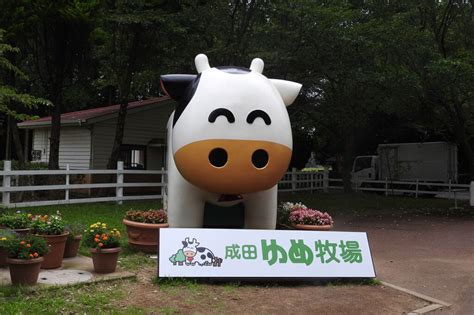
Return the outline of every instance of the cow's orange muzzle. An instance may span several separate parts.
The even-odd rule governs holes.
[[[181,148],[175,153],[174,157],[177,168],[185,179],[204,190],[215,193],[224,194],[241,194],[257,192],[268,189],[276,185],[283,176],[288,167],[292,152],[287,146],[272,142],[266,141],[242,140],[227,140],[204,140],[191,143]]]

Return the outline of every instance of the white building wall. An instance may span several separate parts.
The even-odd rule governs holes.
[[[166,127],[169,116],[174,109],[174,104],[164,104],[154,108],[128,114],[126,120],[123,143],[129,145],[143,145],[147,146],[152,139],[166,139]],[[92,167],[95,169],[105,169],[112,149],[115,135],[115,131],[117,116],[110,119],[98,122],[94,124],[92,134],[92,148],[93,163]],[[154,152],[159,152],[155,149],[148,148],[147,157],[147,169],[161,169],[162,156],[155,156]],[[158,158],[161,163],[156,163]]]
[[[91,151],[91,132],[86,126],[78,127],[62,127],[60,137],[59,162],[60,169],[65,169],[67,164],[69,164],[71,169],[90,169]],[[49,159],[49,146],[50,128],[39,128],[33,130],[33,150],[41,150],[41,160],[38,162],[43,162],[48,163]]]

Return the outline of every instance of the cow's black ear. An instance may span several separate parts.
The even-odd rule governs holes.
[[[196,79],[197,75],[185,74],[169,74],[165,75],[161,75],[160,78],[161,87],[166,94],[175,100],[179,101],[184,94],[185,90],[189,85],[192,82]]]
[[[183,246],[186,247],[188,246],[186,245],[188,245],[186,241],[182,241]]]

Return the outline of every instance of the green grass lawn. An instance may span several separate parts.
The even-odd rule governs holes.
[[[77,313],[138,314],[151,311],[134,307],[130,308],[116,305],[127,295],[126,290],[130,280],[116,282],[48,289],[40,288],[22,288],[0,287],[0,314],[16,314],[23,313],[38,314]],[[286,201],[301,201],[311,207],[337,214],[390,215],[394,213],[444,215],[455,203],[451,200],[427,198],[386,197],[382,195],[356,193],[352,194],[332,193],[297,194],[279,194],[279,202]],[[4,209],[0,212],[6,212],[23,211],[34,214],[49,214],[60,211],[64,219],[69,222],[77,222],[87,225],[98,221],[105,222],[111,227],[117,227],[124,236],[122,243],[123,250],[119,263],[121,267],[131,271],[138,271],[145,267],[153,267],[157,263],[145,255],[134,251],[128,248],[125,230],[125,226],[121,222],[126,211],[130,209],[156,209],[161,207],[160,202],[125,202],[122,206],[114,203],[104,203],[33,207],[21,209]],[[183,290],[199,290],[199,284],[185,280],[154,282],[154,286],[166,294],[174,294]],[[468,215],[472,215],[474,209],[469,207],[465,201],[458,204],[466,209]],[[164,313],[175,313],[177,309],[165,308],[152,310]],[[88,248],[82,247],[80,251],[83,255],[88,255]],[[148,285],[154,280],[153,275],[149,275]],[[238,286],[229,286],[229,290],[238,290]]]

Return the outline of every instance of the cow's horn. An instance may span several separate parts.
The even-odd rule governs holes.
[[[262,73],[264,68],[264,63],[262,59],[258,58],[254,58],[251,63],[250,68],[250,70],[255,71],[259,73]]]
[[[204,54],[198,54],[195,58],[195,65],[198,73],[200,73],[206,70],[210,69],[209,61],[207,56]]]

